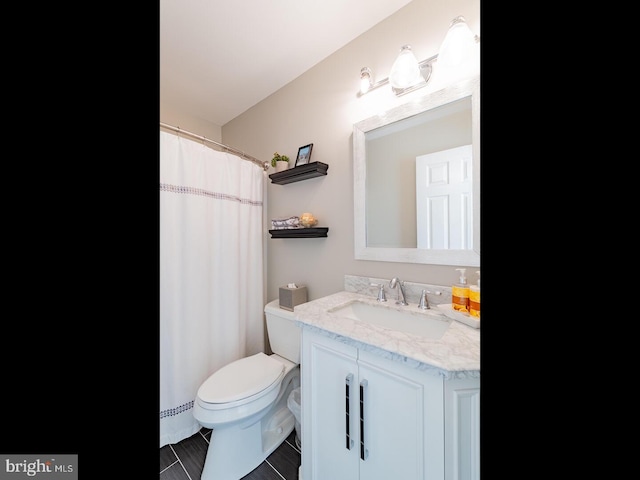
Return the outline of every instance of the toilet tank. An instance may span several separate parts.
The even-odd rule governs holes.
[[[264,310],[266,315],[267,329],[271,349],[274,353],[279,355],[296,364],[300,364],[300,355],[301,331],[295,322],[295,313],[279,308],[279,298],[270,302],[266,305]]]

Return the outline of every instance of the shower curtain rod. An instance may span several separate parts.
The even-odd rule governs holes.
[[[241,151],[236,149],[209,139],[203,136],[198,135],[188,131],[184,130],[179,127],[160,122],[160,126],[182,134],[184,134],[205,142],[209,142],[214,144],[231,152],[240,155],[244,159],[250,161],[259,165],[263,167],[264,171],[267,171],[269,167],[269,163],[261,161]]]

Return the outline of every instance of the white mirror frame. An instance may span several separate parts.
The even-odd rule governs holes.
[[[390,110],[383,116],[374,116],[356,123],[353,128],[354,186],[354,228],[355,260],[364,260],[463,266],[480,266],[480,94],[480,77],[475,77],[432,93],[416,101],[401,105]],[[365,134],[372,130],[463,98],[471,96],[472,109],[473,201],[473,250],[459,250],[375,247],[367,247],[366,238],[366,151]]]

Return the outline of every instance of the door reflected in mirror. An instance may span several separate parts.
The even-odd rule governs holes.
[[[415,181],[417,248],[422,249],[471,249],[473,245],[472,190],[472,145],[471,144],[417,156],[415,160]]]
[[[470,266],[479,266],[480,243],[479,232],[479,170],[480,166],[479,145],[479,79],[476,78],[433,93],[418,101],[397,107],[380,116],[371,117],[354,125],[354,161],[355,259]]]

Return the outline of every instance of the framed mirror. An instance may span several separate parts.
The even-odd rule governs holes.
[[[354,229],[355,259],[381,261],[466,266],[480,266],[480,99],[479,78],[475,77],[432,93],[424,97],[356,123],[353,129],[354,180]]]

